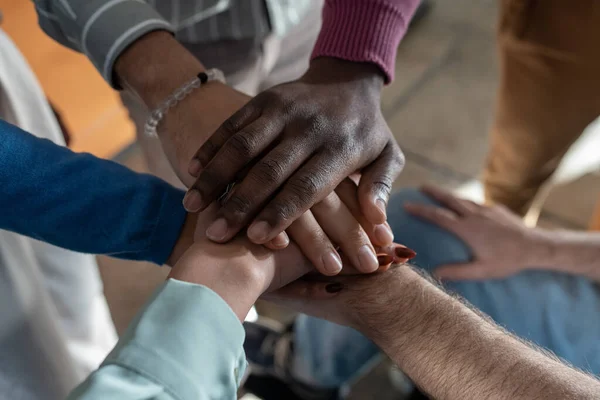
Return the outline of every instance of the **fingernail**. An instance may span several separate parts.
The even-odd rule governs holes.
[[[341,283],[337,282],[335,283],[331,283],[327,285],[326,286],[325,288],[326,292],[331,293],[335,293],[339,292],[343,289],[343,285]]]
[[[380,254],[376,256],[379,263],[379,266],[384,266],[392,263],[393,261],[393,257],[387,254]]]
[[[372,249],[367,245],[363,245],[358,251],[358,258],[360,269],[364,272],[371,272],[376,271],[379,265],[377,258]]]
[[[274,246],[283,248],[288,246],[289,242],[289,238],[287,234],[285,232],[281,232],[283,233],[278,235],[272,240],[274,241],[271,242]]]
[[[199,191],[194,189],[190,189],[185,195],[183,201],[184,208],[189,212],[197,212],[201,208],[202,202],[202,197]]]
[[[197,177],[199,174],[202,168],[202,164],[201,163],[197,158],[194,158],[190,161],[188,169],[189,174],[195,177]]]
[[[255,242],[260,244],[265,242],[268,237],[270,229],[270,225],[265,221],[261,221],[253,224],[249,227],[247,234],[251,241]]]
[[[224,218],[219,218],[210,225],[206,231],[206,235],[210,240],[220,242],[224,240],[227,235],[228,231],[228,227],[227,222]]]
[[[380,243],[377,243],[383,246],[384,245],[390,244],[393,242],[394,236],[390,228],[385,224],[379,224],[381,225],[376,225],[374,229],[374,233],[375,239]]]
[[[327,253],[323,256],[322,255],[322,260],[324,268],[329,274],[334,275],[338,274],[342,269],[342,264],[341,260],[337,254],[332,251]]]
[[[411,249],[404,247],[396,247],[394,251],[396,256],[399,258],[408,259],[413,259],[417,254],[416,252]]]

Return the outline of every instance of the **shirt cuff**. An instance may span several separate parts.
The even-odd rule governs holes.
[[[115,348],[102,365],[116,364],[133,371],[163,386],[174,398],[181,399],[210,398],[226,399],[234,398],[244,373],[246,366],[243,344],[245,335],[242,325],[231,309],[223,299],[207,287],[190,283],[169,279],[156,290],[152,298],[134,320]]]
[[[378,65],[384,74],[386,83],[390,83],[394,79],[394,75],[397,46],[407,30],[409,22],[419,4],[419,0],[327,0],[323,10],[323,19],[321,31],[314,48],[311,59],[324,56],[333,57],[355,62],[369,62]]]
[[[147,250],[148,256],[148,260],[162,266],[169,257],[180,235],[187,213],[182,204],[185,192],[175,188],[165,182],[160,181],[160,185],[164,185],[164,192],[155,226],[151,235]]]
[[[127,47],[143,35],[156,30],[166,30],[173,33],[173,27],[151,6],[144,2],[136,0],[126,0],[106,2],[106,0],[91,0],[79,11],[77,20],[81,34],[80,41],[82,52],[86,54],[105,79],[113,88],[117,87],[113,77],[113,67],[116,59]]]

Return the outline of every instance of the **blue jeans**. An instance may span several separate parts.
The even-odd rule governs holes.
[[[583,278],[550,271],[527,271],[507,279],[478,282],[451,282],[446,285],[447,289],[459,294],[498,323],[519,336],[550,350],[573,365],[596,375],[600,375],[600,291],[594,283]],[[298,379],[319,387],[337,387],[350,380],[379,358],[379,349],[357,331],[318,319],[301,315],[295,323],[295,349],[294,372]],[[472,256],[469,247],[454,235],[438,227],[408,215],[403,208],[403,202],[435,203],[430,199],[415,189],[405,189],[393,196],[388,207],[389,221],[397,241],[415,250],[418,254],[412,263],[430,273],[437,267],[445,264],[467,262]]]

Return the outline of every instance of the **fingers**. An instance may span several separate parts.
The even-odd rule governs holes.
[[[426,185],[421,190],[421,191],[435,200],[445,207],[453,211],[460,216],[462,216],[475,211],[478,205],[471,201],[461,199],[455,196],[451,192],[432,186]]]
[[[336,187],[335,192],[341,200],[350,211],[354,217],[360,224],[369,237],[373,245],[378,246],[392,245],[394,237],[391,229],[388,223],[386,222],[382,224],[374,224],[368,221],[361,209],[358,198],[358,188],[356,183],[350,178],[346,178]]]
[[[190,164],[190,173],[197,172],[198,176],[197,180],[189,189],[184,200],[184,205],[187,211],[192,212],[201,211],[218,198],[229,184],[235,181],[243,169],[264,151],[279,134],[283,126],[277,122],[280,120],[261,117],[231,135],[207,164],[199,160],[208,158],[205,154],[198,155],[196,162]],[[269,176],[277,174],[271,168]],[[213,150],[206,150],[206,154],[210,154]],[[199,151],[202,152],[206,145]],[[218,134],[224,137],[225,134]]]
[[[362,174],[358,190],[358,195],[361,209],[367,220],[373,224],[383,224],[386,220],[386,209],[393,183],[403,168],[404,166],[404,157],[400,149],[394,140],[391,140],[377,159],[371,164],[362,170]]]
[[[329,238],[340,247],[340,249],[350,261],[353,266],[363,273],[370,273],[376,271],[379,265],[375,251],[369,238],[359,223],[349,210],[340,199],[335,192],[333,192],[320,202],[314,205],[311,210],[317,221]]]
[[[304,254],[321,274],[330,276],[338,274],[342,269],[342,261],[334,246],[315,218],[311,211],[308,211],[290,225],[287,231],[294,241],[297,244]]]
[[[225,121],[221,125],[201,147],[195,154],[188,167],[188,171],[192,176],[197,177],[202,167],[207,165],[219,151],[229,138],[241,130],[247,125],[257,119],[261,116],[261,109],[254,98]]]
[[[261,244],[272,239],[275,235],[284,230],[307,210],[322,199],[336,187],[347,171],[333,169],[329,158],[323,154],[313,157],[302,167],[289,178],[278,195],[268,203],[251,224],[248,230],[248,239],[257,244]]]
[[[483,266],[476,263],[469,263],[465,264],[455,264],[442,266],[436,269],[433,274],[437,278],[443,280],[461,280],[478,281],[493,278],[493,277],[489,270]]]
[[[265,245],[264,246],[272,250],[280,250],[286,248],[289,244],[290,243],[289,238],[286,232],[284,231],[277,235],[272,241],[265,243]]]
[[[271,198],[278,188],[282,186],[292,173],[305,161],[309,154],[302,151],[294,142],[288,143],[283,142],[268,153],[250,169],[241,182],[237,183],[232,192],[223,203],[218,215],[225,221],[224,231],[216,232],[216,236],[208,236],[212,240],[220,242],[229,240],[249,223],[263,205]]]
[[[448,230],[452,231],[458,221],[458,216],[453,211],[437,206],[414,203],[405,203],[404,206],[405,210],[410,214],[416,217],[421,218],[433,224]]]

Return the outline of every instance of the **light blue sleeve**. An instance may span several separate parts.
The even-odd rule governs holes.
[[[226,302],[208,287],[170,279],[157,289],[152,298],[134,320],[115,348],[98,369],[70,394],[69,399],[105,400],[146,399],[175,399],[179,400],[234,399],[246,366],[243,348],[244,332],[242,325]]]

